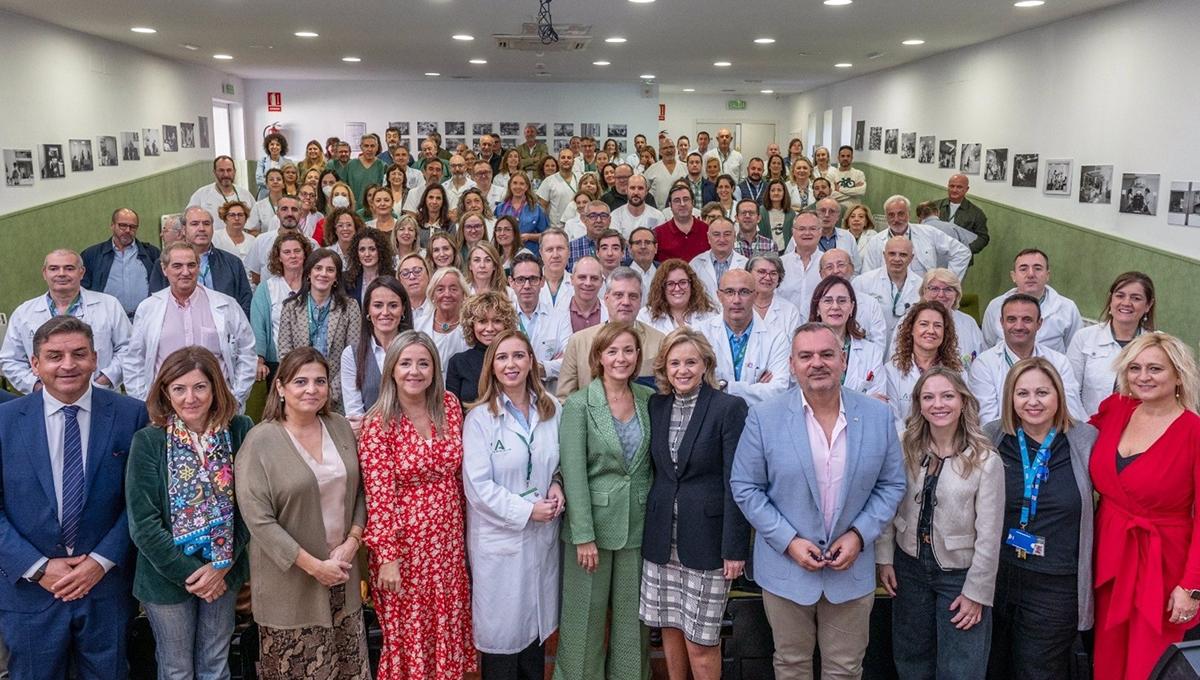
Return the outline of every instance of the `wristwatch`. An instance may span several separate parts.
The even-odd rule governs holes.
[[[41,565],[28,580],[34,583],[38,583],[44,576],[46,572],[46,567],[48,562]]]
[[[1200,589],[1189,589],[1183,588],[1192,600],[1200,600]]]

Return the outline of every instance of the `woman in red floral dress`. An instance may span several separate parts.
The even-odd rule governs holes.
[[[374,600],[384,634],[381,660],[377,676],[378,680],[458,678],[477,669],[471,626],[470,595],[464,544],[464,505],[460,475],[463,456],[461,407],[456,398],[445,391],[436,347],[426,334],[407,330],[392,342],[385,357],[378,400],[364,418],[359,448],[367,501],[367,523],[364,539],[371,551],[370,570]]]

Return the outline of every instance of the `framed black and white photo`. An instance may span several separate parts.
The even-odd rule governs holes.
[[[491,135],[493,132],[493,124],[489,122],[485,123],[479,123],[477,122],[472,124],[472,135],[478,137],[484,135]]]
[[[948,169],[955,169],[957,166],[957,140],[942,140],[939,145],[939,159],[938,164],[939,168]]]
[[[988,149],[986,153],[984,176],[985,181],[1005,181],[1007,177],[1008,155],[1008,148],[997,148],[995,149]]]
[[[610,124],[607,125],[607,136],[613,138],[623,138],[627,137],[627,124]]]
[[[142,152],[144,157],[156,157],[161,155],[161,149],[160,134],[158,128],[144,128],[142,131]]]
[[[536,138],[537,137],[542,138],[546,137],[547,133],[547,123],[530,123],[534,128]]]
[[[417,133],[418,137],[424,138],[433,133],[438,132],[438,123],[433,121],[417,121]]]
[[[859,151],[864,150],[865,135],[866,129],[866,120],[856,121],[853,146],[854,150]]]
[[[462,121],[447,121],[445,124],[445,137],[456,136],[461,137],[466,135],[466,123]]]
[[[140,160],[141,149],[140,140],[140,133],[136,131],[121,132],[121,138],[122,160],[127,161],[136,161]]]
[[[1017,187],[1037,187],[1039,159],[1039,154],[1015,154],[1013,158],[1013,175],[1012,186]]]
[[[919,149],[918,163],[930,164],[934,162],[936,151],[936,136],[921,136],[919,142]]]
[[[89,171],[94,171],[94,160],[92,150],[92,143],[90,139],[70,139],[68,143],[68,150],[72,172]]]
[[[960,168],[960,172],[967,174],[979,174],[982,166],[982,145],[978,143],[965,143],[961,145]]]
[[[552,152],[556,155],[565,148],[569,147],[570,138],[555,138],[553,141]]]
[[[580,123],[580,136],[590,136],[594,138],[600,138],[602,129],[600,123]]]
[[[574,131],[575,127],[573,123],[553,123],[553,133],[555,137],[572,137],[575,133]]]
[[[199,116],[198,126],[199,138],[199,144],[200,148],[210,148],[210,130],[208,117],[204,116]]]
[[[1160,175],[1156,174],[1132,173],[1123,174],[1119,208],[1119,212],[1155,216],[1157,212],[1157,205],[1160,182]]]
[[[3,154],[5,186],[13,187],[22,186],[32,186],[34,182],[34,174],[33,151],[29,149],[4,149]]]
[[[465,146],[466,144],[465,139],[461,137],[446,137],[444,140],[444,147],[452,153],[458,153],[458,146],[461,145]]]
[[[40,179],[47,179],[64,178],[66,175],[66,163],[64,157],[62,144],[43,144],[38,146],[39,153],[40,173]]]
[[[1079,203],[1110,204],[1112,187],[1113,171],[1113,165],[1082,165],[1079,186]]]
[[[898,145],[899,129],[888,129],[885,134],[884,151],[885,154],[897,154],[898,150]]]
[[[167,152],[178,152],[179,147],[178,138],[177,127],[173,125],[162,125],[163,150]]]
[[[97,148],[98,162],[100,167],[114,167],[118,165],[119,153],[116,136],[102,136],[97,139]]]
[[[521,124],[518,122],[499,122],[499,134],[503,137],[514,137],[522,134]],[[505,144],[506,148],[508,145],[506,142]]]
[[[501,141],[502,147],[506,149],[514,148],[521,142],[516,138],[502,138]]]
[[[410,123],[406,121],[393,121],[388,123],[388,128],[395,128],[398,130],[401,137],[410,136]]]
[[[1172,181],[1168,204],[1168,225],[1200,227],[1200,182],[1180,182]]]
[[[179,127],[180,131],[180,148],[195,148],[195,124],[190,122],[181,122]]]
[[[870,128],[868,146],[868,150],[880,150],[882,145],[882,126],[874,127],[874,126]]]
[[[1070,195],[1073,161],[1066,159],[1047,159],[1044,179],[1043,192],[1048,195]]]
[[[900,151],[900,158],[905,159],[911,159],[915,158],[916,152],[916,142],[917,134],[913,132],[901,134]]]

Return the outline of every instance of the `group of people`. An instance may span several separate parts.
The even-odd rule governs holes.
[[[386,164],[374,134],[363,137],[361,157],[327,157],[315,140],[299,166],[286,159],[287,138],[267,136],[261,200],[236,185],[233,160],[223,156],[158,246],[137,239],[138,214],[116,209],[109,238],[81,253],[56,249],[42,263],[47,291],[13,311],[0,355],[0,368],[20,397],[0,409],[0,626],[13,678],[124,677],[125,632],[139,602],[155,635],[159,677],[221,677],[228,662],[238,592],[249,582],[263,678],[370,678],[362,604],[373,605],[384,633],[378,678],[451,678],[480,668],[484,678],[543,678],[546,640],[557,631],[556,679],[649,677],[649,629],[660,629],[670,677],[720,677],[720,625],[731,583],[744,574],[762,588],[779,678],[810,678],[817,645],[825,674],[860,676],[877,582],[893,597],[893,651],[901,678],[1065,678],[1076,632],[1095,627],[1095,678],[1143,678],[1163,650],[1194,624],[1200,593],[1200,557],[1192,556],[1200,378],[1189,346],[1155,328],[1156,301],[1151,277],[1131,271],[1113,281],[1099,324],[1083,327],[1077,305],[1050,286],[1049,257],[1032,247],[1013,258],[1013,289],[989,302],[981,325],[958,309],[971,257],[989,243],[986,215],[969,200],[966,176],[950,177],[946,197],[912,207],[903,195],[883,201],[884,228],[861,202],[866,181],[849,148],[808,161],[798,140],[743,163],[728,134],[660,141],[661,160],[617,158],[611,176],[593,167],[611,149],[582,138],[580,157],[564,148],[552,176],[528,177],[549,156],[528,128],[522,147],[443,159],[436,138],[423,140],[418,169],[390,129]],[[268,392],[258,423],[244,415],[256,382]],[[698,174],[716,156],[718,183]]]

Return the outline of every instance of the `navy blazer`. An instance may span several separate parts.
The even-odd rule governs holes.
[[[252,294],[247,273],[239,257],[212,246],[209,252],[212,282],[212,289],[225,294],[235,299],[249,320]],[[168,283],[160,267],[156,267],[151,275],[149,286],[150,293],[155,293],[168,287]]]
[[[62,537],[45,427],[43,390],[0,406],[0,577],[0,609],[12,612],[31,613],[43,611],[56,601],[53,595],[37,584],[24,581],[23,574],[43,557],[58,558],[68,557]],[[145,403],[107,390],[93,388],[91,417],[85,475],[85,499],[75,546],[74,555],[97,553],[116,564],[92,589],[87,597],[99,599],[132,594],[133,554],[125,507],[125,468],[134,433],[149,424]]]
[[[716,191],[715,184],[706,178],[703,178],[701,184],[701,203],[698,207],[702,208],[707,203],[720,201]]]
[[[111,238],[83,250],[81,256],[85,269],[81,284],[83,288],[96,292],[104,292],[114,258],[114,246]],[[160,252],[158,248],[148,243],[135,240],[136,256],[145,268],[147,273],[148,281],[159,268],[158,263]]]
[[[723,560],[746,561],[750,545],[750,526],[733,497],[729,481],[735,452],[745,424],[748,408],[743,398],[720,392],[705,384],[701,386],[696,405],[679,447],[676,464],[670,460],[669,433],[674,394],[650,396],[649,404],[653,481],[647,502],[642,548],[643,558],[657,564],[666,564],[670,558],[673,510],[677,504],[676,548],[681,564],[692,569],[710,570],[723,568]]]

